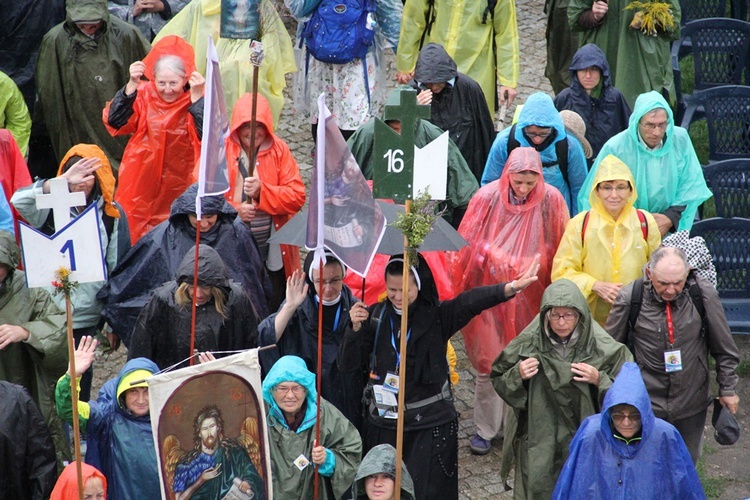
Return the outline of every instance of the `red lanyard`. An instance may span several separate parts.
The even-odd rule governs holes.
[[[671,306],[670,302],[666,302],[666,313],[667,327],[669,338],[670,345],[674,345],[674,329],[672,315]]]

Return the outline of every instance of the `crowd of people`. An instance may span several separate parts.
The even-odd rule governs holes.
[[[518,102],[516,89],[522,71],[514,1],[380,0],[285,0],[298,29],[290,37],[272,0],[47,0],[17,4],[0,12],[0,21],[13,27],[0,41],[0,295],[0,425],[0,494],[9,499],[72,498],[78,487],[68,428],[76,412],[86,445],[83,489],[86,499],[159,498],[163,489],[150,418],[148,378],[162,371],[183,367],[198,350],[202,362],[259,346],[263,378],[259,400],[265,407],[273,494],[280,499],[310,499],[320,478],[319,499],[394,499],[398,418],[403,418],[402,499],[459,498],[457,421],[449,339],[461,331],[476,378],[471,453],[485,456],[503,438],[502,463],[497,467],[506,485],[513,470],[514,498],[634,497],[703,498],[696,471],[710,401],[736,413],[739,356],[714,284],[697,273],[683,248],[662,241],[689,231],[710,194],[688,132],[673,123],[674,90],[668,44],[679,32],[680,5],[670,1],[674,29],[643,34],[623,1],[548,0],[548,75],[557,96],[537,92]],[[378,279],[380,300],[367,304],[345,282],[348,265],[329,251],[323,266],[294,245],[274,243],[272,237],[306,205],[297,152],[278,134],[286,76],[296,68],[291,105],[317,138],[317,95],[322,93],[365,179],[372,180],[377,116],[397,133],[408,126],[418,148],[449,132],[447,187],[443,214],[469,245],[439,259],[421,254],[406,267],[403,255],[391,255]],[[19,220],[50,236],[58,230],[52,210],[36,207],[36,197],[49,193],[52,178],[65,179],[69,190],[85,194],[85,204],[69,208],[72,218],[95,206],[108,279],[82,285],[73,293],[74,370],[66,352],[64,298],[52,289],[26,287],[17,229]],[[196,433],[210,435],[170,477],[175,498],[225,498],[230,489],[249,498],[266,498],[263,478],[244,455],[237,471],[228,464],[245,451],[224,441],[221,411],[208,405],[195,420]],[[215,43],[231,123],[224,145],[230,190],[225,195],[204,196],[200,211],[195,205],[203,126],[207,37]],[[127,348],[128,360],[118,375],[91,395],[95,354],[101,342]],[[223,37],[231,9],[252,8],[265,56],[251,60],[248,40]],[[384,106],[397,106],[405,90],[428,112],[408,123],[390,118]],[[356,11],[357,22],[348,28],[324,12],[341,8]],[[516,104],[514,122],[496,133],[493,115]],[[710,358],[714,359],[718,394],[710,394]],[[397,72],[388,75],[385,52],[394,52]],[[77,409],[73,407],[72,382],[80,385]],[[389,401],[404,390],[404,409]],[[397,379],[401,362],[407,365],[406,380]],[[406,360],[398,350],[403,334],[407,345]],[[405,85],[388,95],[388,83]]]

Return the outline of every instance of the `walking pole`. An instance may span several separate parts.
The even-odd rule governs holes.
[[[323,272],[324,262],[322,256],[319,261],[319,272],[318,283],[319,287],[318,298],[318,349],[317,354],[316,385],[317,394],[316,403],[316,422],[314,446],[319,446],[320,433],[321,421],[320,423],[321,411],[322,363],[323,315],[323,301],[322,297],[323,291]],[[319,496],[319,472],[317,464],[314,468],[314,500],[318,500]]]
[[[193,366],[195,361],[195,356],[193,356],[195,349],[196,311],[197,313],[196,292],[198,285],[199,254],[200,238],[201,229],[200,228],[200,219],[198,218],[196,226],[195,255],[193,286],[193,290],[191,304],[191,324],[190,347],[190,366]]]

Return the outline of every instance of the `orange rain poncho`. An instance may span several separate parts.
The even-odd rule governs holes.
[[[139,85],[131,116],[123,127],[116,129],[108,124],[111,100],[103,111],[103,120],[107,129],[113,136],[133,134],[125,150],[119,171],[119,180],[116,200],[125,210],[130,224],[131,240],[133,245],[148,231],[168,218],[172,202],[194,182],[193,169],[200,156],[200,140],[195,129],[194,120],[188,109],[192,104],[189,91],[184,92],[175,102],[168,103],[161,98],[155,87],[153,71],[156,62],[164,55],[176,55],[183,61],[188,77],[195,70],[194,51],[188,43],[176,36],[168,36],[157,43],[143,61],[146,66],[145,76],[150,80]]]
[[[458,231],[469,243],[453,261],[454,292],[457,294],[472,288],[516,279],[526,270],[537,253],[541,255],[538,279],[513,299],[483,312],[462,329],[467,353],[474,367],[481,373],[490,373],[492,363],[506,345],[524,329],[539,311],[542,294],[549,284],[552,261],[569,217],[566,203],[559,191],[543,181],[541,157],[533,148],[520,147],[513,150],[499,179],[484,186],[473,196]],[[527,171],[538,173],[538,183],[528,195],[524,204],[512,204],[510,200],[510,175]]]
[[[10,199],[17,189],[30,185],[32,181],[26,162],[13,136],[9,130],[4,129],[0,129],[0,183],[12,212],[16,234],[18,234],[18,222],[21,217],[13,205],[10,205]]]
[[[78,485],[76,463],[74,462],[66,466],[57,481],[49,499],[51,500],[69,500],[78,498]],[[107,495],[107,481],[104,475],[96,468],[86,463],[82,463],[82,476],[84,487],[89,480],[95,477],[100,479],[103,484],[105,499]]]

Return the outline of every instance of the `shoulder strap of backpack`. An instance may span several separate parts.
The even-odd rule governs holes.
[[[707,332],[707,326],[705,308],[700,287],[695,276],[695,271],[691,270],[688,275],[688,279],[692,278],[693,282],[688,288],[688,294],[694,306],[698,312],[701,318],[701,335],[705,337]]]
[[[565,140],[556,141],[555,145],[557,160],[564,182],[569,186],[568,175],[568,142],[567,136]]]
[[[639,315],[642,303],[643,293],[643,279],[642,277],[635,280],[633,284],[628,317],[626,340],[625,344],[628,348],[635,358],[635,353],[633,335],[633,331]]]
[[[486,24],[488,16],[489,16],[491,20],[494,20],[494,10],[497,4],[497,0],[488,0],[486,9],[483,13],[482,20],[482,24]]]
[[[507,156],[510,156],[510,153],[515,149],[521,145],[515,136],[516,126],[518,124],[513,124],[511,127],[508,138],[507,146],[506,151],[507,149]]]
[[[427,10],[425,13],[425,27],[420,38],[419,47],[420,52],[424,44],[425,39],[430,33],[436,17],[435,10],[435,0],[427,0]]]
[[[639,209],[636,209],[637,215],[640,223],[640,227],[643,235],[643,239],[647,241],[648,237],[648,223],[646,219],[645,215],[643,211]]]
[[[590,211],[587,211],[584,217],[583,221],[581,235],[582,243],[582,247],[585,241],[585,235],[590,215]]]

